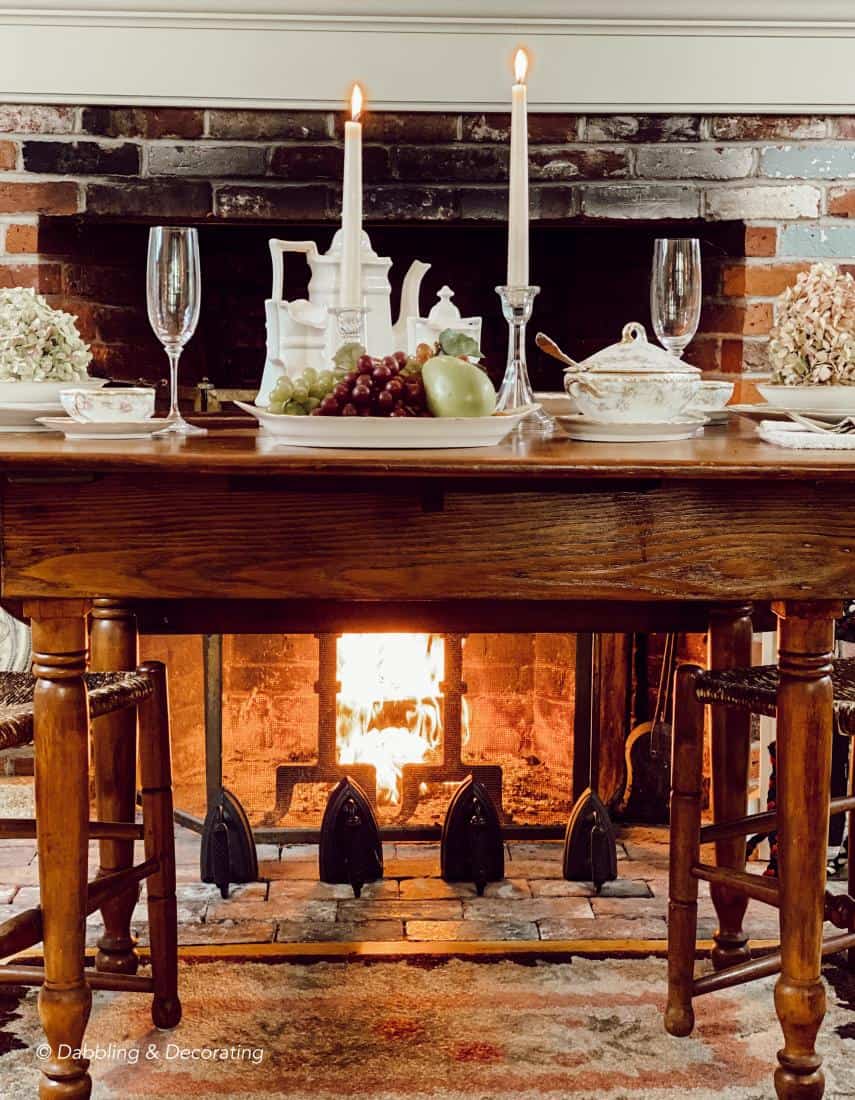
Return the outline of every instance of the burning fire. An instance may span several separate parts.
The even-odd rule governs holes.
[[[444,641],[439,634],[346,634],[339,638],[337,650],[337,678],[340,683],[337,712],[337,757],[342,764],[367,763],[376,766],[378,799],[394,804],[401,802],[401,780],[403,764],[423,762],[442,744],[442,682],[444,674]]]

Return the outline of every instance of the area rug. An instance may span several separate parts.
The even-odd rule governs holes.
[[[699,999],[695,1035],[682,1040],[666,1036],[661,1021],[666,966],[662,960],[578,960],[561,964],[483,963],[455,960],[434,965],[339,963],[295,964],[221,963],[182,965],[183,1023],[171,1034],[152,1030],[146,997],[97,992],[86,1039],[92,1060],[93,1100],[212,1098],[223,1100],[335,1100],[347,1096],[373,1100],[681,1100],[764,1100],[774,1095],[772,1076],[780,1036],[772,1004],[773,979]],[[0,1096],[7,1100],[36,1097],[40,1034],[33,991],[0,990]],[[829,1098],[855,1097],[855,983],[845,971],[828,968],[829,1010],[821,1036]]]

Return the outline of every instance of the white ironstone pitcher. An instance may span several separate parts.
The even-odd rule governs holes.
[[[335,321],[329,310],[338,305],[341,261],[341,234],[338,230],[327,253],[320,253],[315,242],[271,239],[269,243],[273,266],[272,295],[265,303],[267,335],[266,364],[256,404],[266,405],[272,388],[281,375],[296,376],[309,365],[319,370],[328,366],[337,348]],[[373,251],[367,233],[363,230],[361,250],[362,294],[366,309],[366,345],[369,355],[382,356],[407,347],[407,318],[419,316],[419,286],[430,265],[418,260],[412,261],[402,284],[400,313],[396,324],[392,323],[389,272],[393,262],[387,257],[380,257]],[[286,253],[302,253],[309,265],[308,299],[283,300],[284,258]]]

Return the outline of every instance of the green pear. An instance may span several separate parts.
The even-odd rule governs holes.
[[[489,416],[494,412],[496,404],[496,394],[488,376],[480,367],[463,359],[440,354],[428,360],[422,367],[422,373],[429,411],[436,417],[474,417]]]

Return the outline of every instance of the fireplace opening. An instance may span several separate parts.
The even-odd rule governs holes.
[[[561,389],[561,367],[534,348],[534,334],[542,329],[578,359],[619,338],[623,323],[636,319],[649,327],[649,278],[654,238],[665,235],[701,237],[706,305],[699,333],[685,357],[703,368],[718,364],[717,298],[722,263],[744,256],[744,224],[735,222],[649,222],[595,225],[567,221],[557,224],[536,223],[531,230],[531,275],[541,286],[528,334],[530,371],[535,389]],[[81,330],[93,348],[96,372],[121,379],[160,382],[165,390],[166,360],[148,325],[145,300],[146,224],[77,217],[42,218],[39,228],[39,251],[62,264],[62,293],[50,299],[78,315]],[[259,385],[265,357],[264,301],[272,288],[268,239],[313,240],[326,252],[335,226],[219,223],[199,225],[203,288],[200,324],[182,359],[182,383],[189,391],[205,377],[217,387],[253,390]],[[392,317],[397,317],[401,282],[412,258],[432,264],[421,285],[420,314],[426,317],[442,285],[450,285],[463,316],[483,316],[482,343],[487,368],[497,384],[503,374],[508,338],[495,287],[505,281],[506,235],[503,224],[428,224],[367,225],[375,252],[391,257]],[[288,255],[285,265],[285,298],[305,297],[309,272],[301,257]]]
[[[369,798],[381,827],[412,829],[441,826],[455,787],[470,774],[487,790],[505,826],[558,826],[565,820],[573,799],[574,639],[568,635],[391,634],[323,634],[314,639],[317,655],[317,733],[313,743],[295,754],[291,737],[289,759],[276,763],[275,807],[261,807],[246,783],[250,815],[260,813],[266,827],[316,828],[331,788],[346,774],[356,779]],[[236,774],[233,779],[240,787],[248,777]]]
[[[451,797],[461,780],[472,774],[488,792],[507,828],[562,830],[574,800],[573,776],[576,639],[572,634],[387,634],[226,636],[223,641],[223,775],[225,785],[237,795],[256,828],[285,828],[305,837],[319,827],[329,793],[345,774],[354,777],[372,801],[381,828],[432,835],[442,825]],[[177,806],[201,817],[205,804],[201,647],[198,639],[172,636],[150,640],[168,652],[174,715],[174,774]]]

